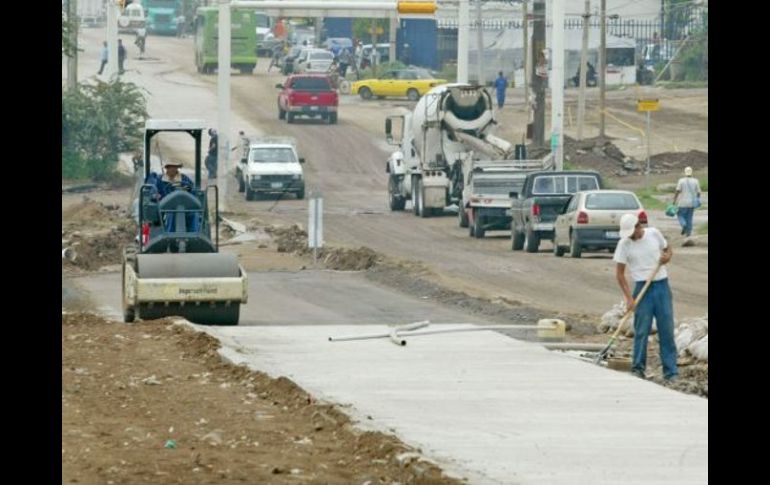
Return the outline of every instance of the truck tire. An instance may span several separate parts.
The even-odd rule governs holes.
[[[360,88],[359,93],[360,97],[364,100],[370,100],[372,97],[372,92],[369,87],[363,86],[365,87]]]
[[[516,251],[518,250],[522,250],[524,246],[524,234],[516,229],[515,224],[514,226],[512,222],[511,236],[512,242],[512,250]]]
[[[468,217],[467,213],[464,207],[462,201],[459,205],[458,216],[459,227],[463,228],[467,228],[469,224]]]
[[[337,124],[338,116],[339,115],[335,112],[329,114],[329,119],[328,117],[329,124]]]
[[[525,234],[525,249],[527,252],[534,253],[538,252],[539,247],[540,243],[539,237],[536,232],[531,229],[532,228],[527,228]]]
[[[553,252],[556,257],[561,257],[563,256],[565,251],[564,248],[557,244],[556,243],[554,239],[553,248]]]
[[[256,193],[249,188],[251,187],[246,186],[245,191],[245,197],[247,201],[251,201],[255,199],[255,197]]]
[[[296,198],[299,200],[303,200],[305,196],[305,190],[303,189],[296,193]]]
[[[419,100],[420,96],[418,91],[413,88],[411,88],[407,90],[406,94],[407,98],[411,101],[415,101]]]
[[[577,238],[574,234],[570,234],[570,256],[573,258],[580,258],[582,254],[582,248]]]
[[[485,230],[483,227],[483,220],[480,219],[482,218],[474,218],[473,231],[473,236],[478,239],[484,238],[485,234]]]
[[[404,210],[405,205],[406,201],[401,195],[397,194],[398,185],[398,181],[392,174],[389,178],[388,187],[389,202],[389,206],[391,211],[400,211]]]
[[[423,218],[428,218],[431,214],[432,210],[425,207],[424,198],[424,193],[423,184],[420,178],[418,186],[419,187],[418,192],[418,208],[419,216]]]

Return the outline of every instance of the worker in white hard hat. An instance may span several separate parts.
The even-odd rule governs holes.
[[[693,227],[693,222],[694,210],[701,206],[700,202],[701,190],[698,179],[692,176],[693,170],[689,166],[684,169],[684,176],[678,180],[676,190],[673,201],[673,204],[678,207],[677,215],[681,228],[681,234],[687,237],[691,235]]]
[[[652,227],[644,227],[637,215],[629,213],[622,216],[620,222],[620,240],[616,248],[613,259],[616,263],[616,278],[624,297],[628,311],[634,310],[634,339],[632,363],[632,374],[645,379],[647,345],[654,317],[657,325],[664,379],[670,381],[677,378],[677,351],[674,336],[674,322],[672,296],[665,265],[669,262],[672,256],[672,250],[659,230]],[[640,293],[648,278],[652,280],[646,292],[636,306],[634,299]],[[626,279],[625,269],[628,267],[634,285],[633,294]]]

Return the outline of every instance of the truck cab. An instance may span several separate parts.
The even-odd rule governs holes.
[[[239,186],[239,192],[245,192],[246,200],[254,200],[261,194],[277,194],[292,193],[296,195],[297,199],[303,199],[305,195],[305,182],[302,164],[306,161],[299,157],[293,140],[281,138],[267,138],[255,141],[249,145],[249,153],[247,158],[238,162],[236,169],[236,176]]]

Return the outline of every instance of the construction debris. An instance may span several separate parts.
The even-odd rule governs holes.
[[[690,319],[681,322],[675,330],[675,340],[679,355],[690,355],[701,361],[708,362],[708,315],[703,317]]]
[[[611,309],[604,313],[599,324],[597,325],[597,329],[599,332],[606,333],[613,331],[616,329],[620,320],[626,314],[626,305],[625,301],[621,301],[613,306]],[[634,334],[633,323],[624,329],[623,334],[627,337],[632,337]],[[657,327],[655,321],[653,321],[651,334],[657,334]]]

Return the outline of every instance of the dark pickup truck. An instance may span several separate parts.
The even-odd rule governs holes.
[[[537,252],[542,239],[553,240],[555,220],[573,193],[580,191],[600,189],[604,188],[602,180],[598,173],[591,171],[542,171],[529,173],[526,178],[521,192],[511,192],[511,228],[512,250],[526,249],[527,252]]]
[[[331,124],[337,123],[338,115],[337,111],[339,102],[337,91],[333,88],[330,78],[325,74],[297,74],[289,76],[283,84],[276,84],[277,88],[282,89],[278,96],[278,119],[286,119],[288,123],[293,123],[295,117],[300,115],[314,117],[319,117]]]

